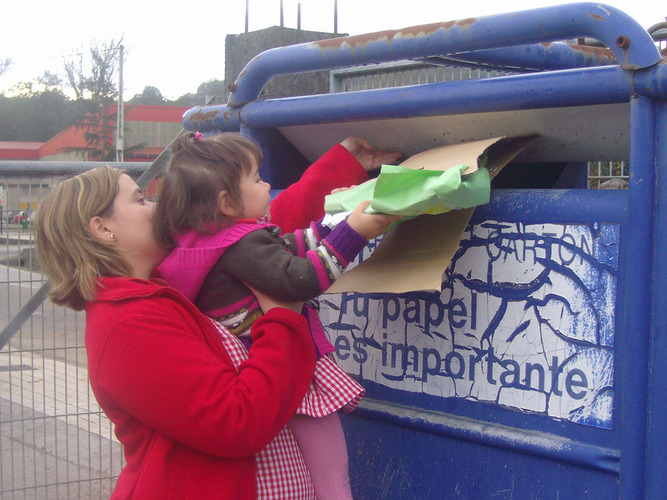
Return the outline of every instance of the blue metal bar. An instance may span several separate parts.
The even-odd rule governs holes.
[[[644,498],[644,475],[645,469],[648,368],[648,353],[650,330],[650,292],[652,257],[653,214],[655,177],[654,173],[655,129],[654,105],[648,98],[638,97],[631,100],[630,147],[630,165],[628,217],[630,222],[621,236],[622,245],[625,239],[623,254],[625,258],[624,273],[625,290],[618,293],[623,303],[620,307],[623,315],[617,323],[623,335],[618,337],[615,347],[618,354],[615,369],[620,390],[620,408],[615,414],[615,426],[620,427],[621,449],[621,498]]]
[[[667,253],[667,182],[665,178],[667,174],[667,136],[664,132],[667,128],[667,101],[657,104],[655,130],[663,133],[656,133],[656,163],[655,167],[657,179],[654,230],[653,279],[651,284],[652,294],[652,320],[649,368],[649,396],[646,464],[647,462],[646,498],[667,498],[667,431],[667,348],[667,294],[664,287],[667,282],[667,263],[665,257]]]
[[[667,96],[667,59],[663,59],[660,63],[646,70],[638,70],[632,74],[634,89],[634,93],[648,97],[654,100],[664,100]]]
[[[388,118],[470,113],[628,102],[630,95],[638,89],[631,85],[629,74],[618,67],[601,67],[558,72],[541,73],[403,87],[259,101],[250,103],[239,109],[231,109],[224,105],[190,109],[184,114],[183,125],[188,130],[239,130],[241,124],[253,127],[272,127],[316,123],[339,122]]]
[[[517,221],[525,223],[589,223],[593,221],[601,221],[624,224],[627,220],[628,190],[598,190],[593,197],[590,191],[583,189],[561,190],[554,189],[544,190],[522,189],[492,189],[489,203],[476,208],[471,218],[473,224],[496,218],[501,214],[503,221],[512,222]]]
[[[542,70],[555,70],[608,65],[617,65],[618,63],[611,50],[604,48],[570,44],[562,42],[550,42],[552,43],[532,44],[496,49],[490,49],[438,57],[425,58],[425,62],[434,63],[443,62],[458,63],[465,62],[497,69]]]
[[[577,441],[555,437],[549,434],[523,430],[489,422],[482,422],[459,416],[398,405],[383,401],[365,398],[354,412],[356,417],[368,418],[429,433],[433,433],[522,453],[570,464],[578,465],[610,473],[619,474],[619,454],[617,450],[587,444]]]
[[[616,8],[594,3],[581,3],[542,8],[498,15],[412,27],[396,31],[387,31],[350,37],[345,37],[270,49],[258,55],[247,64],[235,82],[235,90],[229,95],[228,107],[238,107],[256,99],[270,78],[279,75],[357,65],[419,58],[517,45],[545,42],[588,36],[599,40],[610,48],[622,67],[626,69],[645,68],[660,62],[660,54],[650,35],[630,17]]]

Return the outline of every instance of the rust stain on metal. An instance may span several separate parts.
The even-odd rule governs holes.
[[[628,67],[628,51],[630,44],[630,39],[627,37],[622,35],[616,38],[616,45],[623,50],[624,54],[624,67]]]
[[[614,53],[609,48],[586,45],[582,45],[570,43],[568,45],[572,51],[581,53],[585,58],[592,57],[598,60],[602,60],[607,59],[611,62],[616,60]],[[543,42],[539,44],[548,50],[553,44],[553,42]]]
[[[571,46],[572,50],[583,53],[589,55],[601,56],[605,56],[613,58],[614,56],[613,52],[609,49],[605,47],[597,47],[585,45],[579,45],[575,44]]]
[[[573,51],[581,53],[585,55],[590,55],[600,57],[604,57],[615,58],[614,53],[610,49],[606,47],[602,47],[587,45],[583,45],[570,43],[568,45]],[[552,45],[552,41],[539,44],[547,48],[548,48]]]
[[[458,26],[465,27],[469,26],[475,23],[477,19],[473,18],[467,18],[462,20],[461,20],[456,23]]]
[[[595,20],[602,21],[606,20],[601,16],[597,14],[590,14],[589,16]]]
[[[200,109],[190,117],[190,120],[194,122],[202,122],[211,119],[215,120],[215,119],[221,111],[216,109],[206,111],[202,108]]]
[[[231,110],[226,110],[223,114],[223,121],[224,119],[225,123],[229,123],[231,122],[231,118],[235,115],[235,112]]]
[[[421,35],[429,35],[441,29],[448,30],[456,26],[466,28],[473,24],[476,20],[474,17],[461,20],[427,24],[410,27],[399,30],[388,30],[365,34],[347,37],[343,37],[314,41],[312,44],[322,49],[338,49],[344,45],[352,46],[363,45],[384,40],[390,40],[396,37],[415,37]]]
[[[624,50],[628,49],[630,45],[630,40],[628,37],[624,36],[618,36],[616,40],[616,45],[620,48]]]

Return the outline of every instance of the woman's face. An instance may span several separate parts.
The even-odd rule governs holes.
[[[134,181],[129,176],[122,174],[118,181],[118,192],[114,200],[112,214],[104,219],[104,224],[107,230],[115,236],[112,240],[116,248],[133,268],[133,277],[148,279],[153,271],[167,255],[168,251],[157,243],[153,235],[153,224],[154,204],[144,199],[142,192]]]

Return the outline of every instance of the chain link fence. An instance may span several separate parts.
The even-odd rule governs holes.
[[[30,174],[8,173],[0,161],[0,191],[3,195],[0,211],[0,383],[0,499],[86,499],[109,498],[123,464],[122,447],[113,434],[112,426],[97,404],[88,382],[87,363],[84,341],[85,315],[41,299],[45,280],[35,256],[34,245],[33,220],[39,201],[61,177],[30,169]],[[32,302],[38,305],[17,330],[12,326],[22,315],[22,310]]]

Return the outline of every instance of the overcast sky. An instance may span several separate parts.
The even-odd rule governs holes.
[[[105,41],[122,37],[125,50],[124,77],[124,94],[127,100],[149,85],[158,88],[165,97],[173,99],[189,92],[195,92],[200,83],[213,79],[224,79],[224,45],[226,35],[245,32],[246,0],[200,0],[178,3],[179,8],[170,8],[168,2],[118,0],[101,3],[88,0],[65,0],[61,2],[35,0],[4,2],[1,10],[3,22],[0,31],[0,61],[11,58],[12,66],[0,79],[0,92],[20,81],[31,81],[47,71],[62,73],[63,60],[75,53],[88,50],[92,40]],[[557,0],[479,0],[472,2],[445,0],[410,0],[398,4],[384,0],[338,0],[338,32],[354,35],[423,24],[523,10],[562,3]],[[301,26],[303,30],[334,32],[334,0],[283,0],[284,27],[297,28],[297,5],[301,4]],[[604,3],[618,8],[631,16],[645,29],[666,19],[667,8],[663,2],[652,0],[615,0]],[[280,25],[280,0],[249,0],[249,31]]]

